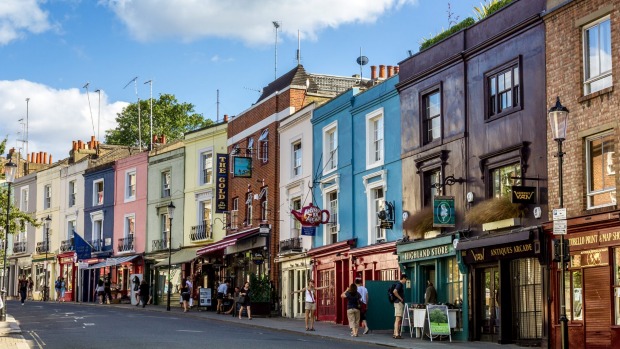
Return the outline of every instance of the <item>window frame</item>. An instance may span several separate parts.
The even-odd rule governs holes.
[[[292,164],[291,177],[294,178],[298,177],[302,175],[303,163],[303,148],[301,138],[291,143]],[[296,149],[297,145],[299,147]]]
[[[302,207],[302,200],[301,196],[298,196],[291,198],[290,202],[291,202],[290,206],[292,211],[293,210],[300,211]],[[291,229],[293,230],[297,229],[297,236],[300,236],[301,232],[301,228],[302,226],[300,221],[298,220],[291,214],[290,216],[291,218]],[[291,237],[295,237],[294,234],[291,234]]]
[[[613,86],[613,59],[611,59],[611,65],[609,70],[598,74],[597,76],[588,78],[589,66],[589,50],[587,36],[589,30],[595,27],[600,28],[600,25],[604,22],[609,21],[609,29],[610,44],[611,46],[612,38],[611,19],[610,14],[608,14],[588,23],[582,27],[582,45],[583,54],[582,58],[583,62],[583,92],[585,96]],[[593,82],[604,80],[610,76],[610,83],[606,86],[593,91],[591,86]],[[613,47],[610,47],[610,52],[613,56]],[[600,53],[601,49],[599,44],[599,58],[601,55]],[[599,70],[600,68],[600,61],[599,63]],[[600,41],[600,34],[599,39]]]
[[[268,213],[269,209],[268,208],[268,187],[263,187],[260,192],[259,197],[261,210],[261,221],[264,222],[268,221]]]
[[[443,135],[443,95],[442,84],[440,83],[424,90],[420,94],[420,99],[419,103],[420,107],[420,135],[421,145],[424,146],[438,142],[441,142]],[[429,118],[426,111],[427,109],[429,96],[436,94],[439,94],[439,113],[435,116]],[[439,118],[439,134],[437,138],[429,139],[428,136],[428,126],[429,122],[436,118]]]
[[[136,224],[135,213],[130,213],[132,214],[128,214],[124,215],[124,222],[123,237],[126,238],[130,237],[130,235],[135,237],[136,229]],[[133,220],[133,230],[132,232],[131,226]]]
[[[24,212],[28,212],[29,206],[29,188],[30,187],[27,186],[20,188],[20,211]]]
[[[199,185],[208,185],[213,183],[214,178],[214,171],[213,167],[214,163],[214,152],[212,148],[207,148],[209,149],[204,149],[199,151],[199,179],[198,181]],[[211,166],[207,167],[209,160]],[[209,158],[209,154],[210,156],[210,161]]]
[[[168,169],[161,172],[161,182],[162,186],[161,187],[162,190],[161,194],[161,198],[164,198],[171,197],[171,171],[172,170]]]
[[[487,173],[489,174],[485,177],[488,178],[487,185],[487,198],[495,198],[495,185],[494,176],[496,172],[504,168],[511,166],[519,166],[518,174],[521,179],[512,179],[512,186],[518,186],[523,185],[523,166],[519,158],[511,158],[509,159],[493,164],[487,168]],[[507,198],[511,200],[511,194]],[[500,192],[500,198],[502,197]]]
[[[613,187],[608,187],[595,191],[591,189],[592,174],[590,170],[591,158],[591,144],[593,140],[599,139],[603,139],[610,136],[614,140],[613,145],[614,151],[610,154],[615,154],[616,150],[615,133],[613,129],[591,135],[584,138],[585,146],[585,167],[586,181],[585,185],[586,193],[586,209],[588,210],[612,206],[616,205],[615,195],[611,194],[616,192],[617,187],[615,185],[615,175],[614,175]],[[594,196],[607,193],[610,193],[611,200],[609,204],[595,205],[591,204]],[[608,173],[608,170],[604,168],[602,171],[602,175],[613,175]],[[602,157],[605,158],[605,153],[602,153]]]
[[[99,178],[101,179],[94,180],[93,183],[93,206],[96,206],[103,205],[105,201],[105,182],[103,178]],[[101,200],[99,200],[99,196],[98,185],[101,184]]]
[[[330,213],[330,221],[326,224],[324,224],[324,245],[332,244],[338,241],[339,233],[340,229],[339,220],[339,187],[335,185],[323,189],[324,206]],[[334,201],[330,196],[331,194],[335,194],[336,196]],[[334,214],[334,206],[336,211]]]
[[[126,171],[125,172],[125,202],[132,201],[136,200],[137,190],[137,175],[135,167],[134,169],[130,169]],[[132,177],[133,179],[133,185],[132,182]]]
[[[382,107],[365,115],[366,116],[366,169],[384,165],[385,160],[385,127],[384,129],[385,121],[384,108]],[[381,125],[380,130],[380,137],[378,137],[378,127],[374,124],[379,121]],[[379,153],[378,160],[376,157],[377,153]]]
[[[67,220],[67,230],[66,232],[67,240],[70,240],[73,236],[72,237],[73,232],[77,230],[77,220],[75,219],[71,219]],[[70,228],[73,227],[73,229]]]
[[[238,229],[238,221],[239,203],[239,199],[240,198],[236,197],[232,199],[231,220],[231,226],[230,224],[231,229]]]
[[[439,189],[435,188],[431,188],[431,184],[435,184],[436,183],[431,183],[426,179],[431,179],[432,174],[436,174],[438,177],[438,182],[441,182],[443,177],[442,170],[440,166],[426,168],[421,174],[421,178],[422,190],[420,191],[422,198],[423,207],[429,207],[433,205],[433,198],[438,195]]]
[[[336,171],[338,168],[338,122],[334,121],[328,125],[323,128],[322,132],[323,138],[322,142],[323,146],[323,175]],[[333,142],[332,142],[329,135],[333,135]],[[332,144],[335,147],[331,148]]]
[[[253,194],[252,192],[248,192],[246,196],[245,206],[246,210],[245,215],[245,226],[252,226],[253,214]]]
[[[51,194],[52,189],[51,184],[45,184],[43,188],[43,208],[44,210],[52,208],[51,207],[51,200],[52,192]]]
[[[76,187],[76,180],[70,180],[68,184],[68,207],[72,207],[76,205],[76,198],[77,194]]]
[[[262,161],[260,162],[263,164],[267,163],[269,159],[268,153],[269,149],[269,129],[267,128],[262,130],[258,140],[259,153],[259,157],[257,158]]]
[[[484,74],[485,121],[488,122],[495,120],[509,114],[519,111],[523,109],[523,89],[522,58],[520,56],[495,68]],[[501,110],[501,94],[499,90],[499,81],[498,77],[506,73],[507,71],[511,72],[511,100],[512,106]],[[491,95],[490,91],[491,85],[490,81],[492,78],[496,78],[495,85],[496,92],[495,97],[495,107],[493,111],[490,105]],[[518,69],[517,74],[514,73],[515,68]],[[519,83],[515,84],[515,79]],[[501,91],[509,91],[505,89]]]

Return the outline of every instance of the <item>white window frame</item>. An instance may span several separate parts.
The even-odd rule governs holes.
[[[25,186],[27,187],[24,187],[20,188],[20,211],[24,212],[28,212],[29,200],[29,187]]]
[[[323,142],[323,174],[325,175],[332,172],[337,170],[338,166],[338,125],[337,120],[322,128]],[[332,144],[330,137],[333,133],[333,149]]]
[[[43,209],[49,209],[51,208],[52,188],[51,184],[45,184],[43,188]]]
[[[161,189],[162,187],[161,197],[164,198],[171,197],[171,179],[172,181],[171,174],[171,170],[169,169],[161,172]],[[166,175],[168,178],[168,183],[166,183]]]
[[[231,229],[238,229],[238,214],[239,202],[239,198],[237,197],[232,200],[231,220],[230,225],[231,223]]]
[[[253,196],[252,192],[250,192],[246,194],[246,199],[245,204],[246,208],[245,223],[246,226],[250,226],[252,225],[253,215]]]
[[[591,153],[591,149],[590,144],[592,140],[606,137],[610,135],[614,135],[613,130],[610,130],[592,135],[585,138],[586,162],[586,166],[585,170],[586,174],[586,201],[587,209],[596,209],[596,208],[612,206],[616,204],[615,196],[616,192],[616,187],[611,187],[605,188],[601,190],[595,191],[591,191],[590,185],[591,181],[590,164]],[[612,198],[608,204],[599,205],[595,206],[591,204],[591,197],[608,192],[612,197]],[[606,168],[602,173],[607,174]],[[619,146],[616,142],[615,147]]]
[[[213,169],[214,161],[214,152],[212,147],[208,148],[202,149],[199,152],[199,162],[198,160],[199,166],[198,181],[198,185],[205,185],[212,184],[214,179],[214,167]],[[210,172],[210,176],[209,181],[205,180],[205,171]],[[209,168],[207,168],[207,157],[210,153],[210,163],[211,163]]]
[[[385,229],[381,229],[382,237],[379,238],[376,233],[380,222],[379,218],[377,216],[378,211],[375,210],[376,200],[374,197],[375,191],[380,188],[383,190],[383,197],[380,202],[385,202],[387,194],[387,189],[385,180],[376,180],[378,181],[371,182],[366,185],[367,207],[368,240],[369,244],[373,244],[380,240],[386,240],[387,234]],[[382,203],[380,207],[384,206]]]
[[[128,238],[131,235],[136,236],[136,224],[135,213],[130,213],[132,214],[125,214],[124,217],[124,238]],[[133,219],[133,230],[134,228],[133,234],[130,230],[130,220]]]
[[[301,176],[303,167],[303,147],[301,139],[297,139],[291,143],[291,178],[296,178]],[[295,150],[298,145],[299,149]]]
[[[340,194],[339,185],[331,185],[333,186],[326,187],[322,190],[323,202],[323,207],[330,212],[330,216],[329,223],[323,225],[323,244],[326,245],[331,244],[330,240],[332,233],[332,229],[335,224],[336,234],[336,241],[338,241],[340,229],[339,216],[339,210],[340,206],[339,204]],[[332,211],[331,202],[329,199],[329,194],[336,192],[336,207],[337,211],[335,216]]]
[[[268,162],[269,136],[269,129],[265,129],[261,131],[261,135],[259,136],[258,143],[259,150],[258,151],[258,159],[262,161],[262,163],[264,163]]]
[[[291,219],[291,237],[299,237],[301,233],[301,222],[298,221],[292,214],[290,215]],[[290,210],[301,210],[302,206],[302,197],[300,196],[296,196],[290,199]],[[295,207],[295,202],[299,202],[299,207]],[[297,235],[296,236],[292,233],[296,230],[297,231]]]
[[[606,21],[610,21],[610,43],[611,41],[611,24],[610,15],[606,15],[593,22],[589,23],[583,27],[582,35],[583,47],[583,63],[584,85],[584,95],[587,95],[608,87],[613,86],[612,69],[613,71],[613,61],[610,57],[610,61],[612,65],[608,71],[601,72],[595,76],[588,77],[589,49],[587,43],[587,35],[589,30],[595,27],[600,27],[600,24]],[[597,89],[593,91],[591,87],[592,83],[606,78],[610,76],[610,81],[609,85]],[[599,57],[601,56],[600,45],[599,46]],[[613,54],[613,44],[612,46],[612,56]],[[599,70],[600,68],[600,61],[599,63]]]
[[[69,219],[71,220],[67,220],[67,232],[66,230],[67,236],[67,240],[70,240],[73,236],[73,231],[77,231],[77,220],[75,219]],[[73,227],[73,229],[70,228]]]
[[[90,213],[91,221],[91,241],[100,240],[102,241],[100,246],[102,249],[105,243],[103,236],[104,222],[104,216],[103,211],[98,211]],[[96,222],[100,222],[100,225],[101,229],[98,236],[97,237],[95,233]]]
[[[366,169],[384,165],[385,150],[384,125],[384,108],[382,107],[366,115]],[[375,125],[375,121],[381,125],[380,130],[379,131]],[[378,152],[378,160],[376,158]]]
[[[206,199],[204,200],[198,201],[197,209],[197,213],[196,220],[198,224],[196,225],[204,225],[202,224],[210,225],[213,218],[213,204],[212,199]],[[209,207],[210,216],[206,219],[205,220],[204,213],[204,207],[205,205]]]
[[[160,236],[162,240],[164,240],[165,245],[162,246],[168,247],[169,242],[170,226],[170,222],[168,213],[163,211],[160,215],[160,221],[161,227]]]
[[[253,152],[254,146],[254,139],[255,138],[251,137],[247,139],[246,156],[251,157],[255,156],[254,155],[254,150]]]
[[[105,182],[103,178],[92,181],[94,182],[93,183],[93,206],[96,206],[103,205],[105,201]],[[102,187],[101,194],[102,192],[101,201],[100,203],[99,201],[98,192],[97,188],[100,183]]]
[[[260,193],[258,196],[259,201],[260,199],[261,211],[261,221],[267,221],[268,217],[268,187],[264,187],[265,188],[262,188]]]
[[[135,169],[130,169],[125,171],[125,202],[134,201],[135,201],[137,192],[137,178],[136,169],[134,168]],[[132,187],[131,180],[132,176],[134,180],[134,183]]]
[[[77,195],[76,189],[76,184],[77,184],[76,180],[73,180],[68,182],[68,207],[72,207],[76,205]]]

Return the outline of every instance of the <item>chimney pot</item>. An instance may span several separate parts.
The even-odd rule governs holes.
[[[379,78],[381,79],[385,79],[386,77],[386,66],[384,65],[379,65]]]
[[[399,72],[399,66],[394,66],[394,74],[398,74]]]
[[[47,163],[52,164],[53,163],[52,160],[52,154],[50,154],[49,157],[49,162]]]
[[[47,154],[48,156],[47,152],[43,152],[43,159],[42,163],[46,164],[48,163]]]
[[[374,66],[374,65],[370,67],[371,69],[371,80],[375,80],[377,77],[377,66]]]
[[[226,114],[225,113],[223,121],[224,123],[228,122],[228,115]]]
[[[394,69],[393,69],[394,67],[390,65],[388,65],[387,68],[387,77],[389,78],[393,76],[394,74]]]

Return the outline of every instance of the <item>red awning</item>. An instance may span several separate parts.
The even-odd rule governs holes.
[[[253,229],[251,230],[237,233],[226,236],[220,241],[204,247],[197,250],[196,255],[198,256],[225,249],[225,248],[230,246],[235,245],[238,240],[242,239],[254,234],[258,233],[259,229]]]

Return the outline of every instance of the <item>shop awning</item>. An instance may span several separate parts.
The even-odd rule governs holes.
[[[512,232],[501,234],[495,234],[485,237],[481,237],[468,240],[461,238],[456,246],[456,250],[464,250],[495,245],[509,244],[510,243],[529,240],[532,236],[531,233],[539,228],[534,226],[515,230],[510,231]]]
[[[230,246],[235,245],[238,240],[248,237],[259,232],[259,229],[253,229],[251,230],[242,232],[229,235],[225,237],[220,241],[216,243],[206,246],[202,247],[196,251],[196,255],[202,255],[217,251],[222,250]]]
[[[109,258],[105,261],[98,263],[92,265],[85,269],[96,269],[104,267],[109,267],[117,265],[131,261],[137,257],[138,257],[138,255],[134,255],[132,256],[126,256],[114,258]]]
[[[170,260],[171,258],[171,265],[186,263],[191,261],[197,257],[196,252],[203,246],[197,247],[188,248],[178,251],[171,255]],[[168,258],[165,258],[153,266],[156,267],[168,266]]]

